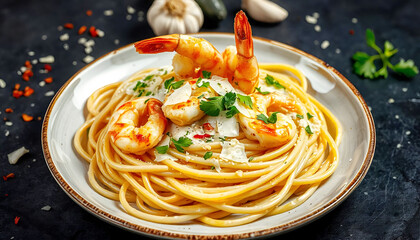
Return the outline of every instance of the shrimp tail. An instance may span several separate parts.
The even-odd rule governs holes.
[[[176,50],[178,46],[180,39],[180,38],[179,34],[171,34],[173,35],[168,35],[151,38],[139,41],[134,44],[136,51],[141,54],[153,54],[165,52],[172,52]]]
[[[238,54],[246,58],[250,58],[254,56],[253,49],[252,30],[247,18],[244,12],[241,9],[236,15],[234,24],[235,36],[236,46]]]

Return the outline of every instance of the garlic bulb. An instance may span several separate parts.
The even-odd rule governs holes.
[[[288,14],[287,10],[272,2],[267,0],[242,0],[242,8],[247,11],[248,14],[254,19],[258,21],[263,22],[271,23],[280,22],[287,18]]]
[[[161,35],[177,33],[183,34],[188,33],[193,33],[198,32],[202,25],[204,19],[202,10],[194,0],[155,0],[149,9],[147,13],[147,19],[149,24],[153,30],[156,35]]]

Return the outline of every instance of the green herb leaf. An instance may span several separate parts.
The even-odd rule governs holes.
[[[144,103],[145,104],[151,99],[149,98],[145,100]]]
[[[271,92],[265,91],[261,91],[260,87],[257,87],[256,90],[263,95],[266,95],[270,93]]]
[[[176,140],[173,138],[171,138],[171,140],[174,144],[175,148],[180,152],[183,153],[186,151],[182,148],[185,147],[187,147],[191,145],[192,145],[192,140],[190,138],[186,137],[182,136],[184,137],[181,137],[177,140]]]
[[[211,72],[206,71],[202,71],[203,78],[209,79],[211,76]]]
[[[418,67],[414,65],[414,61],[413,60],[409,60],[405,61],[404,59],[401,59],[400,62],[395,65],[394,64],[393,70],[397,73],[405,76],[410,78],[413,77],[419,73]]]
[[[169,146],[167,145],[165,146],[160,146],[156,147],[157,152],[160,154],[166,154],[169,148]]]
[[[235,106],[231,106],[227,112],[226,111],[226,116],[227,118],[231,118],[232,117],[238,113],[239,113],[239,111]]]
[[[252,155],[248,160],[248,162],[251,162],[254,158]]]
[[[171,78],[166,80],[165,79],[164,85],[165,89],[169,89],[171,85],[171,84],[174,80],[174,77]]]
[[[272,76],[267,74],[267,76],[265,78],[267,85],[270,85],[268,86],[272,85],[277,88],[280,89],[284,89],[286,88],[277,81]]]
[[[146,76],[143,80],[143,81],[147,81],[153,78],[155,76],[153,75],[150,75]]]
[[[300,119],[303,119],[305,117],[303,115],[297,114],[296,113],[296,117]]]
[[[178,89],[179,88],[184,84],[185,80],[182,80],[171,84],[171,88],[174,89]]]
[[[202,94],[196,98],[200,99],[205,96],[204,95],[204,94]]]
[[[257,114],[257,119],[262,121],[267,124],[268,124],[268,120],[267,116],[266,116],[263,114],[259,114],[258,116]]]
[[[213,166],[212,165],[211,170],[214,170],[216,168]]]
[[[309,125],[305,128],[305,131],[309,134],[313,134],[313,131],[312,133],[311,129]]]
[[[223,96],[218,96],[216,97],[208,98],[208,101],[201,100],[200,103],[200,109],[208,115],[211,116],[218,116],[220,112],[224,110],[224,105]]]
[[[376,67],[373,61],[375,60],[365,53],[361,52],[356,52],[356,54],[352,56],[355,61],[353,68],[356,74],[363,77],[372,79],[375,77]]]
[[[224,104],[225,109],[228,109],[235,103],[236,99],[236,93],[232,92],[229,92],[225,94],[223,98]]]
[[[269,116],[271,117],[268,117],[263,114],[261,114],[257,115],[257,119],[262,121],[267,124],[271,123],[274,124],[277,122],[277,118],[276,114],[280,112],[274,112]]]
[[[308,120],[309,120],[315,116],[311,115],[308,111],[307,116]]]
[[[237,93],[238,99],[239,101],[245,105],[249,107],[247,108],[253,109],[253,103],[251,97],[249,96],[238,94]]]
[[[365,37],[366,35],[366,41],[367,45],[373,48],[377,47],[376,43],[375,42],[375,36],[372,30],[371,29],[367,29],[366,32]]]
[[[214,152],[208,151],[210,152],[206,152],[203,157],[204,159],[205,160],[206,160],[212,157],[213,153]]]

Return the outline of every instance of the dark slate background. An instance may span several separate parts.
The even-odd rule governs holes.
[[[146,20],[138,21],[138,11],[147,11],[152,1],[136,1],[88,0],[68,1],[46,0],[41,1],[27,0],[0,0],[0,78],[7,82],[7,86],[0,90],[0,175],[15,173],[15,178],[4,181],[0,178],[0,239],[122,239],[147,238],[120,229],[104,222],[88,213],[72,201],[61,189],[50,174],[43,157],[40,138],[42,121],[36,119],[43,116],[52,97],[43,96],[48,91],[55,91],[85,64],[81,61],[85,55],[82,46],[77,43],[78,37],[75,30],[58,31],[57,27],[67,22],[73,22],[77,28],[82,25],[93,25],[105,32],[105,37],[96,40],[92,56],[98,57],[119,47],[138,40],[154,36]],[[386,79],[371,80],[361,79],[352,72],[351,55],[358,50],[372,52],[364,43],[364,30],[371,27],[376,34],[377,42],[391,41],[399,50],[393,62],[401,58],[412,59],[420,66],[420,1],[382,0],[357,1],[335,0],[284,0],[278,2],[291,13],[285,22],[278,24],[265,24],[251,21],[254,35],[279,41],[303,50],[327,62],[347,77],[361,93],[372,110],[377,132],[376,152],[370,169],[362,183],[341,205],[318,220],[293,231],[276,237],[280,239],[420,239],[420,215],[419,211],[420,173],[420,75],[408,80],[392,74]],[[17,72],[26,60],[31,60],[51,54],[57,60],[52,64],[53,72],[45,74],[39,74],[40,64],[34,65],[35,75],[29,82],[24,82]],[[225,1],[228,11],[228,17],[217,26],[206,23],[200,31],[233,32],[233,16],[240,8],[240,1]],[[14,99],[11,95],[15,83],[34,88],[35,94],[27,98]],[[22,146],[31,150],[15,165],[9,165],[6,154]],[[305,16],[318,12],[320,16],[318,23],[321,27],[321,32],[314,31],[314,25],[305,22]],[[38,83],[50,75],[55,81],[41,88]],[[313,42],[327,40],[332,44],[326,49],[322,49]],[[21,113],[33,115],[35,120],[31,122],[22,122]],[[59,35],[69,32],[70,40],[63,42],[59,41]],[[130,4],[136,11],[127,21],[127,9]],[[110,9],[114,11],[113,16],[104,16],[103,11]],[[13,122],[13,126],[5,126],[4,117]],[[14,108],[14,112],[7,114],[3,111],[8,107]],[[40,210],[45,204],[53,208],[49,211]],[[90,8],[94,14],[89,17],[84,12]],[[14,225],[15,216],[21,216],[19,223]],[[35,51],[35,56],[28,56],[28,51]],[[68,51],[62,47],[66,42],[69,46]],[[352,18],[358,18],[358,23],[352,23]],[[348,33],[354,29],[354,36]],[[337,47],[342,53],[336,53]],[[42,40],[44,34],[48,39]],[[11,135],[5,136],[7,130]],[[120,44],[115,44],[117,38]]]

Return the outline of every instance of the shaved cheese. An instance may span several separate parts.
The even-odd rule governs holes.
[[[232,139],[232,140],[223,142],[222,145],[222,150],[220,156],[222,159],[235,162],[241,163],[248,162],[248,159],[245,152],[245,146],[236,139]]]
[[[219,173],[221,172],[220,162],[218,160],[214,159],[212,160],[213,164],[213,165],[216,171]]]
[[[237,100],[238,101],[235,101],[234,105],[238,110],[240,113],[249,118],[251,118],[251,113],[248,111],[251,111],[248,107],[243,105],[242,103]]]
[[[239,136],[239,125],[235,117],[229,118],[225,118],[227,117],[220,115],[222,116],[218,116],[216,121],[217,129],[217,133],[218,131],[219,135],[229,137],[234,137]]]
[[[20,157],[21,157],[25,154],[29,152],[29,150],[24,147],[22,147],[18,149],[7,155],[8,156],[8,160],[10,164],[16,164]]]
[[[172,105],[180,103],[185,102],[191,97],[192,91],[191,85],[188,82],[181,87],[175,90],[174,91],[167,99],[164,104],[164,106],[168,105]]]
[[[210,85],[212,89],[222,96],[229,92],[236,92],[236,88],[235,90],[232,85],[229,82],[227,78],[222,78],[217,76],[213,76],[210,82]]]

